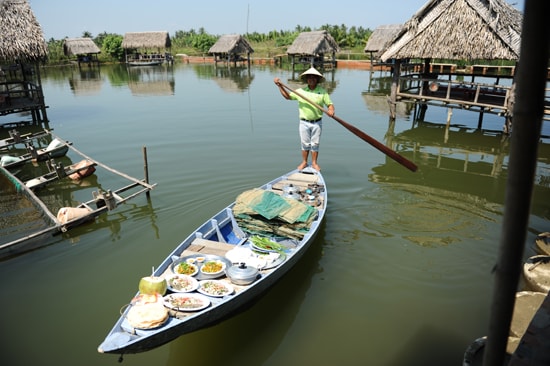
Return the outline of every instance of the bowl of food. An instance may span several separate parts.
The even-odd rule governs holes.
[[[213,278],[221,276],[224,272],[226,267],[226,263],[224,261],[216,259],[206,259],[200,268],[200,272],[204,277]]]

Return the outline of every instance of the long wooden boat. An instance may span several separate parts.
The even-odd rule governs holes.
[[[165,60],[154,59],[152,60],[135,60],[129,61],[126,63],[130,66],[156,66],[161,65],[164,61]]]
[[[121,355],[148,351],[165,344],[185,334],[216,324],[241,311],[266,292],[297,263],[310,246],[319,230],[325,215],[327,200],[327,192],[322,174],[307,166],[304,170],[293,170],[259,187],[248,190],[240,194],[235,201],[210,218],[182,241],[153,272],[152,277],[164,277],[168,284],[168,292],[162,297],[142,294],[138,291],[98,348],[98,352]],[[171,287],[174,276],[181,277],[180,270],[189,263],[205,267],[209,261],[217,261],[225,267],[225,271],[213,276],[199,270],[191,279],[197,279],[197,286],[179,292]],[[162,303],[161,308],[166,310],[166,316],[156,314],[157,319],[147,319],[146,312],[142,312],[144,322],[136,321],[141,306]],[[234,268],[245,268],[252,272],[253,278],[245,283],[232,276]],[[198,301],[188,308],[186,304],[187,300]],[[217,285],[219,292],[211,293],[209,289]],[[142,326],[149,320],[150,325]],[[274,244],[264,246],[264,242]]]

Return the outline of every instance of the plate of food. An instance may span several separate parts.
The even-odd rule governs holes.
[[[200,267],[200,273],[204,276],[211,278],[215,278],[221,276],[224,272],[227,264],[223,261],[218,259],[210,259],[204,261]]]
[[[188,275],[180,274],[176,274],[171,276],[166,279],[168,289],[173,292],[182,292],[180,293],[188,292],[192,292],[198,288],[198,281],[193,277]]]
[[[193,276],[197,274],[199,269],[198,265],[189,262],[184,260],[182,260],[175,262],[172,266],[172,270],[174,274],[182,274],[184,275]]]
[[[198,311],[204,309],[210,305],[210,301],[207,297],[200,294],[194,293],[175,293],[164,296],[164,306],[173,310],[180,311]]]
[[[252,249],[257,251],[267,253],[271,252],[275,252],[282,253],[286,248],[282,245],[267,238],[258,236],[252,236],[250,239],[250,245]]]
[[[199,286],[197,291],[205,295],[215,297],[223,297],[229,295],[233,293],[234,289],[231,285],[225,282],[218,280],[204,280],[199,282]]]
[[[168,320],[169,316],[168,312],[161,302],[152,302],[138,305],[132,305],[126,315],[126,319],[132,328],[145,330],[154,329],[163,325]]]

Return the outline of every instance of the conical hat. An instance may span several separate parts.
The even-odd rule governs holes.
[[[306,80],[305,76],[306,77],[308,75],[315,75],[319,77],[319,81],[317,82],[324,82],[325,80],[324,76],[318,71],[313,67],[311,67],[300,75],[300,79],[305,82]]]

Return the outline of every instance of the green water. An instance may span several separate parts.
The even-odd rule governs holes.
[[[465,350],[472,341],[487,334],[493,279],[491,272],[496,260],[502,221],[509,147],[499,134],[503,119],[486,114],[483,127],[494,132],[475,132],[477,113],[455,110],[450,130],[444,131],[447,109],[430,107],[425,120],[436,124],[412,123],[411,108],[403,106],[395,124],[390,124],[384,95],[373,99],[362,94],[377,75],[364,70],[338,69],[325,75],[338,116],[418,164],[419,171],[412,173],[329,118],[325,118],[319,161],[327,183],[330,203],[322,230],[304,259],[255,306],[217,326],[185,336],[151,352],[125,356],[123,365],[304,365],[460,365]],[[100,72],[74,68],[45,70],[42,75],[50,125],[56,135],[73,142],[78,149],[102,163],[140,179],[144,173],[142,149],[147,148],[150,183],[157,183],[149,202],[143,194],[90,224],[43,242],[43,248],[0,262],[2,303],[0,352],[6,365],[117,365],[117,356],[100,354],[95,351],[118,317],[119,311],[137,291],[138,282],[196,227],[243,192],[296,167],[300,159],[296,103],[282,99],[272,80],[277,76],[294,88],[291,71],[268,67],[231,71],[211,65],[176,64],[173,68],[129,69],[123,66],[102,66]],[[533,255],[532,244],[538,232],[549,231],[550,197],[547,144],[541,144],[525,257]],[[39,192],[52,207],[91,199],[90,189],[118,187],[120,182],[99,169],[86,186],[70,190],[58,183]],[[74,163],[80,158],[69,153],[67,158]]]

